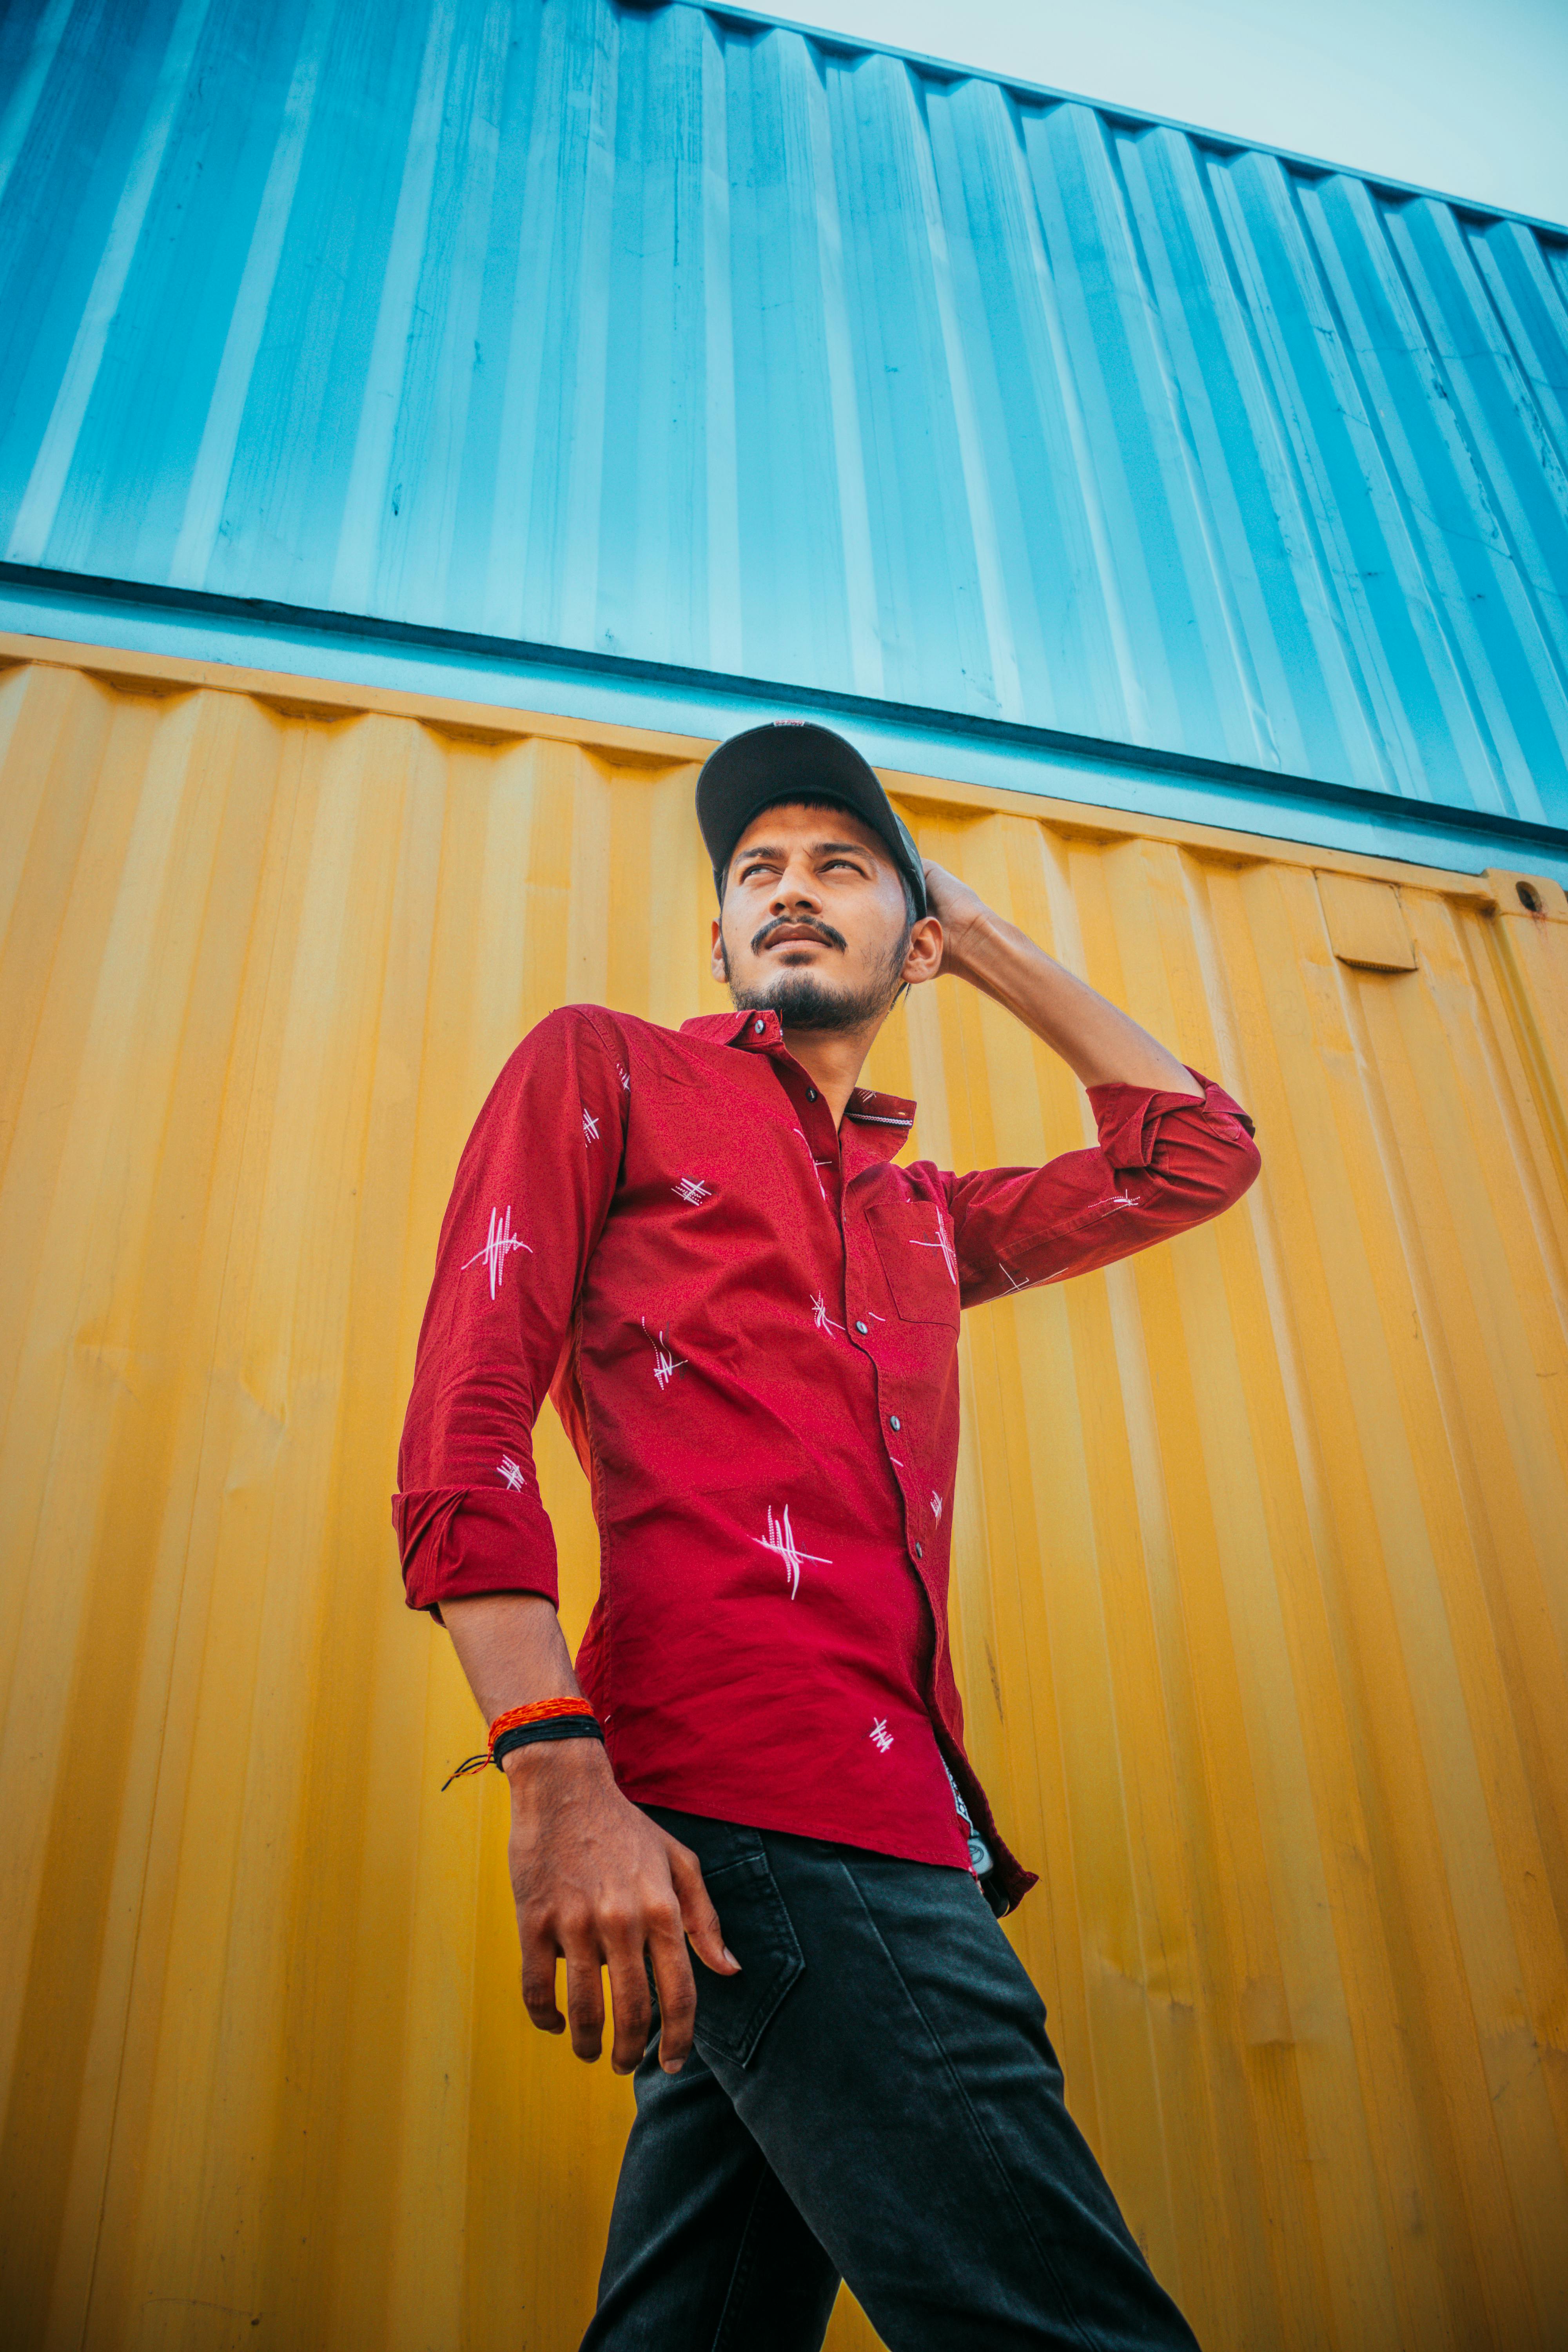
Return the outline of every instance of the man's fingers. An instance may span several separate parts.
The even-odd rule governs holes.
[[[679,1904],[683,1927],[700,1959],[717,1974],[728,1975],[739,1972],[740,1964],[723,1943],[720,1920],[707,1891],[696,1855],[671,1839],[668,1843],[671,1875]]]
[[[574,1937],[565,1948],[567,1980],[567,2020],[574,2053],[581,2059],[591,2062],[598,2057],[602,2047],[605,2010],[599,1951],[586,1940]]]
[[[633,2072],[644,2055],[651,2024],[651,1998],[640,1942],[634,1946],[619,1936],[606,1956],[613,2007],[612,2067],[618,2073]]]
[[[680,1924],[671,1919],[649,1935],[647,1949],[658,1990],[660,2017],[659,2063],[665,2072],[679,2072],[691,2050],[697,2009],[696,1988]]]
[[[556,1948],[552,1941],[525,1937],[523,1944],[521,1983],[523,2004],[534,2027],[551,2033],[561,2033],[566,2023],[555,2000]]]

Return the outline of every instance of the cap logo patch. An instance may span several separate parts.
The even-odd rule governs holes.
[[[775,727],[805,726],[807,722],[799,718],[776,718],[770,723]]]

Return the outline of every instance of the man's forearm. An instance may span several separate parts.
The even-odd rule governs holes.
[[[488,1725],[505,1709],[542,1699],[579,1695],[579,1687],[553,1604],[542,1595],[529,1593],[496,1593],[444,1601],[441,1611],[459,1661]]]
[[[1197,1097],[1190,1074],[1172,1054],[1138,1024],[1037,947],[1015,926],[988,910],[967,924],[948,949],[944,967],[1001,1003],[1062,1057],[1085,1087],[1116,1082]]]
[[[542,1699],[582,1695],[553,1604],[544,1596],[530,1593],[502,1593],[445,1601],[441,1609],[457,1653],[487,1725],[505,1710]],[[513,1794],[514,1818],[531,1837],[537,1833],[537,1811],[542,1801],[571,1810],[600,1798],[614,1786],[605,1748],[595,1741],[534,1742],[511,1751],[502,1766]]]

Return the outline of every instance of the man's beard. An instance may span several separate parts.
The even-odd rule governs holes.
[[[773,1011],[785,1029],[822,1032],[849,1032],[881,1018],[889,1008],[897,989],[885,983],[855,992],[832,989],[812,972],[785,971],[762,985],[749,989],[731,989],[732,1001],[739,1011]]]
[[[851,1031],[884,1018],[897,997],[911,926],[906,925],[903,935],[887,960],[883,974],[862,989],[851,991],[831,988],[816,972],[785,969],[760,984],[742,989],[731,982],[731,993],[737,1011],[773,1011],[785,1029],[828,1033]],[[820,929],[828,943],[841,950],[847,946],[841,935],[825,924]],[[777,924],[768,923],[751,943],[756,952]],[[723,954],[726,974],[729,970],[727,950]]]

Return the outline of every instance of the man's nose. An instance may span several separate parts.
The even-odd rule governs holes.
[[[792,863],[784,870],[776,886],[773,905],[781,912],[819,908],[820,898],[813,871],[807,864],[795,865]]]

